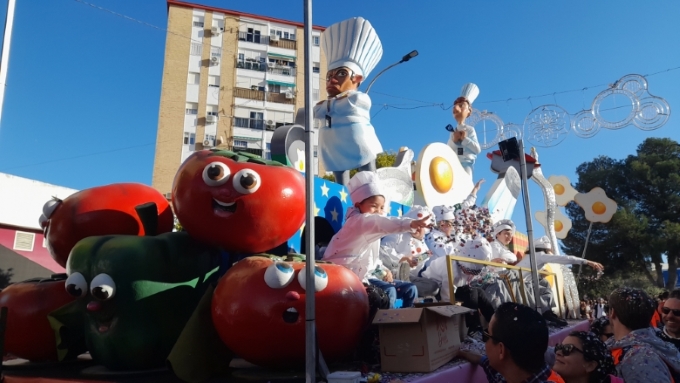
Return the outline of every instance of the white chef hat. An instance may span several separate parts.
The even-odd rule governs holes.
[[[539,238],[534,240],[534,247],[537,249],[543,249],[552,250],[552,245],[550,240],[547,236],[543,236]]]
[[[414,205],[410,208],[408,212],[403,215],[406,217],[411,218],[415,220],[421,219],[429,215],[430,217],[427,222],[430,226],[435,224],[435,220],[434,216],[430,210],[427,206]]]
[[[350,198],[353,203],[359,203],[366,199],[376,195],[384,196],[384,193],[381,189],[380,181],[376,173],[369,171],[362,171],[355,174],[349,181],[347,185],[347,188],[350,194]]]
[[[505,230],[509,230],[511,231],[511,235],[514,235],[515,231],[515,225],[511,220],[507,219],[503,219],[498,221],[493,225],[493,234],[495,238],[501,231]]]
[[[322,34],[322,38],[321,45],[326,57],[328,65],[328,70],[345,67],[366,78],[375,67],[381,58],[383,51],[380,40],[377,35],[370,22],[361,17],[356,17],[332,25],[325,30]]]
[[[491,261],[492,250],[490,245],[488,241],[484,238],[480,236],[480,237],[466,241],[461,250],[461,253],[465,256],[478,260],[487,261]],[[477,265],[476,266],[481,269],[482,265]]]
[[[433,208],[433,209],[435,216],[437,222],[440,222],[444,220],[453,221],[455,217],[455,210],[452,206],[440,205],[442,206],[437,206]]]
[[[471,105],[479,95],[480,91],[476,84],[472,83],[466,83],[462,88],[460,97],[464,97],[469,103]]]

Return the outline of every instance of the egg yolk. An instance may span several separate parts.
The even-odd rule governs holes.
[[[591,208],[594,213],[599,215],[605,213],[606,209],[606,207],[604,203],[598,201],[593,204]]]
[[[561,195],[564,194],[565,190],[564,186],[560,184],[557,184],[552,187],[557,195]]]
[[[440,193],[445,193],[449,191],[453,185],[454,177],[452,168],[448,161],[441,157],[434,157],[430,163],[429,170],[430,181],[435,190]]]
[[[562,222],[558,220],[554,221],[554,223],[556,232],[558,232],[562,231],[564,227]]]

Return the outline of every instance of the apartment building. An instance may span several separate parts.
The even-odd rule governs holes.
[[[297,109],[304,107],[304,31],[302,23],[173,0],[168,0],[168,22],[156,148],[152,183],[155,188],[164,193],[170,193],[174,176],[181,163],[195,151],[210,148],[221,148],[244,151],[270,158],[270,144],[273,131],[280,126],[293,123]],[[325,61],[319,44],[322,27],[314,27],[312,39],[313,83],[312,101],[320,101],[322,85],[319,74],[326,72]],[[313,168],[316,174],[325,174],[316,159]]]

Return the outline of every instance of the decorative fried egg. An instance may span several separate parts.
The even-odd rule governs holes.
[[[427,206],[452,205],[462,202],[470,193],[473,187],[472,176],[465,171],[453,149],[444,143],[433,143],[426,146],[420,153],[416,166],[415,179],[417,192]]]

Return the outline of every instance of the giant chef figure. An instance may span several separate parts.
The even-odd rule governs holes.
[[[370,122],[370,113],[371,101],[368,95],[357,90],[360,84],[376,66],[382,55],[382,48],[380,40],[369,22],[360,16],[331,25],[322,34],[321,46],[324,51],[328,64],[326,79],[327,100],[319,102],[314,108],[314,118],[321,121],[319,140],[320,155],[326,170],[333,171],[337,183],[347,185],[349,178],[349,170],[356,168],[374,171],[376,155],[382,151],[382,147]]]

